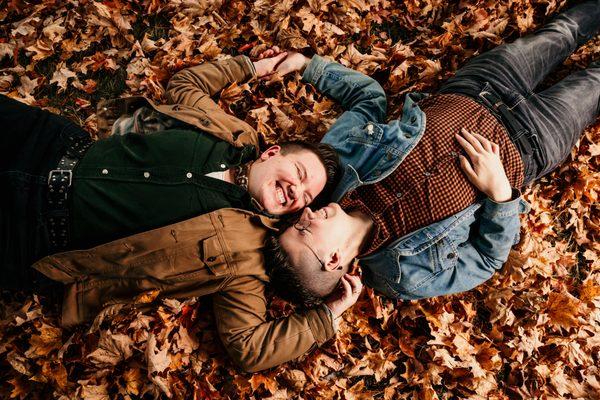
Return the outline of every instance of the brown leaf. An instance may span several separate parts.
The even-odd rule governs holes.
[[[58,328],[45,323],[41,322],[37,328],[38,333],[32,335],[29,340],[30,348],[25,352],[26,357],[32,358],[43,357],[48,355],[55,350],[59,350],[62,346],[62,330]]]
[[[577,318],[580,312],[580,301],[567,293],[550,293],[546,307],[546,309],[552,323],[558,326],[568,329],[574,327],[579,326],[580,322]]]

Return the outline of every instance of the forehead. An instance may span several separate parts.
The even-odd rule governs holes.
[[[288,153],[283,156],[289,159],[288,160],[301,165],[306,171],[308,179],[322,186],[326,183],[327,177],[325,167],[317,154],[309,150],[302,149],[297,151]]]
[[[313,152],[313,151],[305,149],[301,149],[299,150],[289,151],[282,156],[286,158],[293,161],[313,165],[322,165],[318,155]]]

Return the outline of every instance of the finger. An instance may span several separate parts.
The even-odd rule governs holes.
[[[455,133],[455,137],[459,143],[463,148],[467,154],[471,159],[473,159],[478,156],[478,154],[474,147],[466,139],[461,136]]]
[[[492,142],[492,149],[493,153],[499,156],[500,156],[500,146],[497,144]]]
[[[279,53],[281,51],[279,47],[277,46],[273,46],[272,48],[275,52]]]
[[[283,52],[273,57],[274,66],[273,68],[275,69],[279,63],[280,64],[287,56],[287,52]]]
[[[477,133],[473,133],[473,134],[478,140],[481,144],[484,149],[489,152],[492,152],[492,142],[483,136]]]
[[[261,77],[257,78],[262,81],[270,79],[275,73],[276,72],[273,72],[263,75]]]
[[[341,281],[343,289],[343,297],[349,297],[352,293],[352,288],[345,275],[341,279]]]
[[[462,127],[461,132],[466,140],[470,143],[477,152],[480,153],[484,151],[482,144],[479,141],[474,135],[469,132],[464,128],[463,129]]]
[[[477,175],[473,169],[472,166],[465,156],[461,155],[460,158],[460,163],[461,167],[467,176],[468,179],[472,182],[473,182],[473,180],[477,178]]]

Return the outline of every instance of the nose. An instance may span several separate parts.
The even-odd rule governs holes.
[[[304,215],[306,219],[312,220],[316,218],[317,216],[318,215],[309,208],[311,207],[306,207],[305,210]]]

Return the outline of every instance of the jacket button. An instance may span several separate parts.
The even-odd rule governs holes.
[[[449,253],[447,256],[448,259],[454,259],[456,256],[456,254],[454,253]]]
[[[104,175],[107,175],[109,173],[108,169],[104,169],[100,172]]]
[[[187,178],[190,179],[192,178],[193,174],[190,172],[189,171],[186,175]]]
[[[374,129],[372,124],[368,124],[367,127],[367,131],[368,135],[372,135]]]
[[[150,177],[150,173],[148,172],[144,172],[143,174],[144,178],[148,179]]]
[[[215,256],[211,256],[207,258],[207,261],[209,262],[213,262],[217,259],[216,258]]]
[[[226,165],[224,164],[220,164],[220,168],[225,169],[226,167]]]

